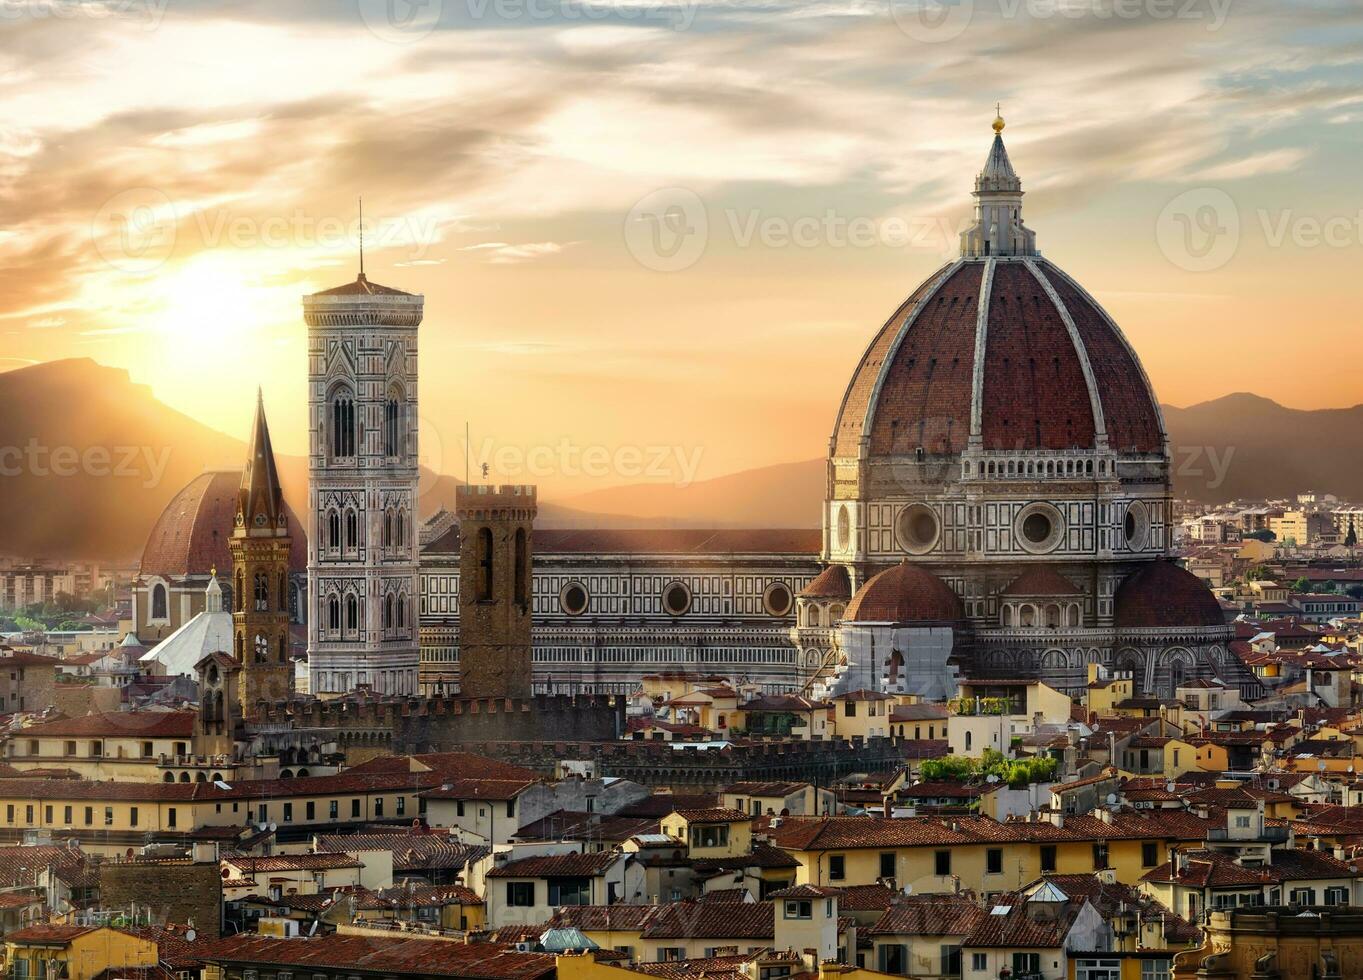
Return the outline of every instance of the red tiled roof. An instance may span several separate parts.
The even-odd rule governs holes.
[[[988,914],[982,915],[968,935],[964,944],[968,947],[1054,949],[1064,946],[1066,938],[1077,917],[1087,903],[1082,899],[1065,903],[1054,915],[1032,915],[1028,909],[1028,902],[1019,896],[1006,896],[995,904]],[[994,914],[996,910],[1008,905],[1012,906],[1007,914]]]
[[[371,282],[367,278],[364,274],[360,272],[356,280],[312,294],[313,296],[380,295],[409,296],[415,295],[405,291]]]
[[[921,897],[900,896],[868,930],[868,935],[926,935],[930,936],[965,935],[975,928],[985,911],[975,902],[965,899],[934,895]]]
[[[59,719],[29,726],[18,733],[20,737],[105,737],[188,738],[193,734],[195,713],[191,711],[126,711],[90,714],[80,717]]]
[[[1025,571],[1004,588],[1000,594],[1006,596],[1041,597],[1082,595],[1082,590],[1048,566],[1041,565],[1032,567]]]
[[[363,867],[362,862],[346,853],[315,853],[285,854],[255,857],[230,855],[223,858],[224,863],[232,866],[247,875],[288,871],[302,871],[331,870]]]
[[[5,936],[6,942],[25,944],[66,944],[74,939],[93,931],[97,927],[52,923],[33,925],[9,932]]]
[[[484,799],[501,801],[514,799],[538,780],[534,779],[525,780],[479,779],[478,778],[445,780],[438,785],[421,793],[427,799],[461,800]]]
[[[772,940],[774,936],[774,905],[769,902],[743,903],[711,903],[680,902],[658,907],[659,913],[645,924],[641,933],[642,939],[715,939]]]
[[[688,822],[706,823],[750,822],[754,819],[751,815],[735,809],[722,807],[712,807],[697,809],[679,809],[673,812]]]
[[[203,957],[207,962],[331,968],[363,974],[378,973],[389,975],[434,975],[468,978],[472,980],[535,980],[552,977],[556,963],[551,955],[515,952],[498,943],[471,944],[426,940],[337,934],[306,938],[272,938],[247,933],[205,942]]]
[[[925,568],[906,561],[874,576],[861,586],[849,604],[844,616],[846,622],[957,622],[964,619],[964,608],[958,596],[939,578]]]
[[[487,871],[487,877],[507,877],[520,878],[594,876],[605,873],[621,856],[618,852],[610,850],[583,854],[540,855],[515,860]]]
[[[468,862],[488,853],[486,848],[463,843],[447,833],[401,833],[332,834],[320,835],[316,838],[317,851],[353,853],[378,850],[392,852],[394,872],[412,872],[426,870],[461,870]]]
[[[806,782],[773,782],[741,782],[731,784],[723,789],[723,793],[727,795],[740,795],[752,797],[787,797],[808,788],[810,784]]]

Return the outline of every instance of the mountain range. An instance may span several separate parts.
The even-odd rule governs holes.
[[[178,490],[205,469],[241,468],[245,444],[160,403],[146,386],[132,383],[127,372],[85,359],[65,359],[0,373],[0,553],[38,556],[135,559],[155,519]],[[1184,408],[1164,406],[1177,495],[1212,503],[1243,497],[1276,497],[1311,489],[1363,499],[1363,407],[1297,411],[1255,394],[1237,393]],[[817,527],[825,482],[824,460],[813,459],[752,469],[680,487],[651,484],[624,485],[539,504],[541,526],[698,526]],[[297,513],[307,510],[307,467],[305,458],[280,454],[276,460],[287,498]],[[421,501],[422,517],[451,504],[459,481],[450,475],[426,473]]]

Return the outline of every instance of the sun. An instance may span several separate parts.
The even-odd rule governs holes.
[[[253,262],[240,254],[204,251],[171,270],[164,270],[149,286],[147,299],[151,314],[148,326],[163,337],[197,344],[227,341],[244,341],[274,325],[286,322],[290,314],[297,318],[298,296],[296,289],[268,284]]]

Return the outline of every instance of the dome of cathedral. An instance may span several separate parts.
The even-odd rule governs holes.
[[[1225,626],[1226,620],[1219,603],[1205,583],[1195,575],[1170,560],[1160,560],[1148,563],[1130,575],[1121,584],[1114,595],[1114,624],[1118,629],[1189,628]]]
[[[1037,252],[1034,235],[1021,218],[1022,189],[997,128],[991,152],[976,180],[976,224],[962,235],[961,258],[939,269],[914,291],[875,335],[855,370],[840,407],[833,434],[833,458],[950,456],[966,451],[1042,451],[1107,450],[1126,455],[1164,453],[1164,435],[1160,408],[1139,361],[1113,320],[1077,282]]]
[[[925,622],[956,622],[965,619],[962,602],[946,583],[920,565],[903,562],[874,576],[864,583],[852,599],[844,615],[844,622],[906,623]]]
[[[148,537],[140,563],[140,572],[145,575],[177,576],[207,574],[215,567],[224,575],[230,572],[232,561],[228,543],[234,527],[242,478],[242,471],[217,471],[202,473],[179,491],[165,507]],[[285,505],[291,540],[290,570],[302,574],[307,569],[307,542],[302,526],[290,508]]]

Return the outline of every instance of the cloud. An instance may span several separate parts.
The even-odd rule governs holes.
[[[1286,148],[1281,150],[1269,151],[1207,167],[1189,176],[1189,180],[1206,181],[1235,180],[1294,171],[1306,158],[1309,152],[1303,148]]]
[[[566,248],[579,243],[575,242],[560,243],[549,241],[514,244],[502,242],[485,242],[461,247],[459,251],[482,252],[489,256],[488,261],[493,264],[507,264],[523,262],[559,254]]]

